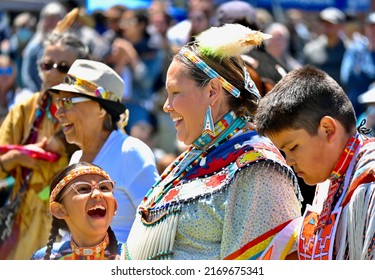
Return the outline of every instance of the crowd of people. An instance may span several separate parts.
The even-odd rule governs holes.
[[[73,1],[47,3],[38,16],[26,11],[15,16],[6,28],[0,32],[0,259],[349,259],[375,259],[375,214],[374,143],[375,115],[375,12],[356,18],[332,6],[312,14],[293,9],[285,12],[283,17],[252,6],[247,1],[228,1],[216,6],[214,0],[188,0],[185,19],[174,18],[166,1],[154,0],[149,8],[129,8],[122,4],[89,14]]]

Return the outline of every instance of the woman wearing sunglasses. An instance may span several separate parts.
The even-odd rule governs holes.
[[[10,195],[9,201],[13,202],[19,192],[23,192],[23,198],[16,214],[16,224],[9,226],[10,235],[6,237],[0,237],[0,259],[30,259],[33,252],[45,244],[48,237],[51,218],[48,212],[48,186],[51,180],[62,168],[66,166],[72,153],[76,150],[76,146],[70,145],[63,139],[65,143],[60,150],[56,151],[60,156],[56,162],[50,162],[37,157],[33,157],[28,153],[24,153],[25,149],[12,149],[0,155],[0,180],[11,175],[15,178],[15,184]],[[40,91],[16,103],[9,112],[0,128],[0,146],[19,145],[25,146],[29,149],[35,149],[42,154],[47,148],[48,140],[59,131],[61,131],[61,127],[55,115],[56,109],[52,95],[47,89],[62,82],[69,68],[77,58],[89,58],[88,50],[78,37],[68,32],[54,33],[44,42],[45,46],[43,54],[39,62],[39,73],[43,82]]]
[[[31,259],[60,260],[93,260],[114,259],[119,255],[118,251],[121,247],[116,238],[110,226],[112,218],[116,213],[117,207],[117,203],[113,193],[115,187],[115,183],[104,170],[97,166],[86,162],[81,162],[68,166],[55,176],[51,184],[51,191],[49,199],[49,203],[50,211],[53,216],[52,221],[52,225],[49,240],[46,246],[35,253]],[[59,230],[64,230],[70,232],[70,239],[65,241],[55,242],[59,236]]]

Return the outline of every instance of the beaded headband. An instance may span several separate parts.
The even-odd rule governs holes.
[[[182,48],[179,52],[180,55],[184,56],[190,60],[192,62],[209,77],[212,79],[218,77],[221,82],[224,89],[225,89],[235,97],[238,98],[240,95],[240,90],[239,90],[225,79],[209,66],[202,60],[192,52],[186,48]]]
[[[89,174],[95,174],[100,175],[106,178],[106,179],[110,179],[108,173],[98,167],[94,166],[83,166],[75,169],[69,172],[68,173],[56,186],[51,193],[49,202],[51,203],[54,202],[56,197],[65,186],[73,180],[78,177],[82,175]]]
[[[112,92],[108,91],[107,91],[102,87],[96,85],[96,84],[86,80],[81,79],[73,75],[69,74],[67,74],[64,80],[64,84],[73,85],[77,90],[82,91],[87,94],[94,97],[101,98],[107,100],[115,101],[119,101],[118,97]]]
[[[239,57],[243,54],[248,53],[253,47],[261,44],[264,40],[268,39],[272,36],[246,27],[240,24],[224,24],[223,26],[217,27],[211,27],[195,37],[195,43],[199,51],[202,55],[215,57],[219,59],[234,57]],[[219,78],[222,84],[223,88],[237,98],[240,96],[240,90],[231,84],[208,65],[192,51],[185,47],[183,47],[179,52],[179,54],[187,58],[211,78]],[[261,97],[257,88],[254,82],[251,78],[244,63],[243,67],[244,75],[244,86],[246,90],[260,99]]]
[[[237,99],[240,95],[240,90],[238,89],[221,76],[201,59],[191,51],[183,47],[179,52],[179,54],[187,58],[192,62],[209,77],[212,79],[217,77],[221,81],[222,87],[230,93]],[[246,90],[253,94],[259,99],[261,98],[260,94],[254,82],[251,78],[245,66],[243,66],[245,80],[244,81],[244,86]]]

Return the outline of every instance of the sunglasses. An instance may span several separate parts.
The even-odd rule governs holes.
[[[64,62],[60,63],[48,62],[44,62],[40,63],[40,66],[43,71],[48,71],[52,69],[57,69],[60,73],[64,73],[65,74],[69,72],[70,66],[68,65]]]
[[[75,191],[77,195],[85,195],[92,194],[95,188],[103,194],[106,194],[113,193],[113,192],[115,185],[115,181],[111,180],[103,180],[93,185],[90,183],[81,181],[73,183],[63,195],[61,196],[60,201],[72,190],[74,190]]]
[[[13,73],[13,68],[9,66],[7,67],[0,67],[0,75],[2,75],[11,76]]]
[[[82,102],[90,101],[91,100],[90,98],[82,97],[70,97],[68,98],[56,98],[55,101],[57,109],[62,108],[66,109],[64,110],[69,110],[73,108],[74,104]]]

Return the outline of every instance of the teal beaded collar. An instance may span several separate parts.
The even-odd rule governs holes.
[[[245,127],[248,121],[245,117],[237,117],[233,111],[229,111],[220,121],[216,123],[214,127],[216,136],[206,133],[203,134],[196,139],[193,143],[193,147],[199,150],[206,150],[213,145],[219,145],[221,141],[228,137],[229,135],[233,134],[241,129]]]
[[[233,111],[229,111],[219,122],[215,124],[215,132],[216,136],[205,134],[196,139],[191,147],[187,151],[180,155],[180,157],[164,171],[159,180],[149,191],[143,199],[140,209],[145,214],[164,196],[167,191],[179,182],[182,177],[201,160],[204,155],[210,150],[220,145],[224,141],[232,137],[238,131],[245,128],[248,124],[248,119],[245,117],[237,117]],[[149,201],[151,195],[156,189],[158,189],[158,193],[153,195],[153,199]],[[147,200],[151,204],[147,205]]]

